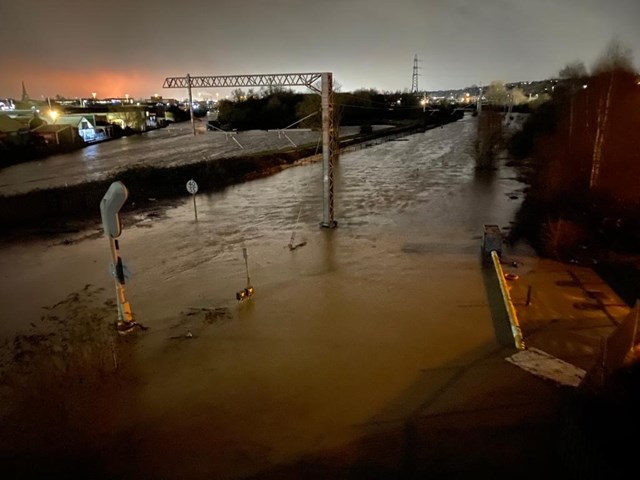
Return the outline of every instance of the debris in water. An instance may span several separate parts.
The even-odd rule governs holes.
[[[205,307],[189,307],[187,310],[180,313],[181,318],[180,323],[172,327],[173,328],[184,325],[188,321],[198,318],[202,320],[203,323],[209,325],[231,319],[231,314],[228,308],[224,307],[211,308]]]
[[[519,352],[505,359],[509,362],[536,376],[553,381],[558,384],[576,387],[580,384],[585,374],[585,371],[545,352],[534,348],[530,348]]]
[[[298,222],[299,224],[299,219],[301,214],[302,206],[300,206],[296,220],[288,246],[289,250],[292,251],[300,247],[304,246],[308,242],[304,241],[303,242],[296,244],[294,243]]]
[[[306,245],[308,243],[305,241],[302,242],[295,245],[292,245],[291,242],[288,246],[289,250],[292,251],[300,247],[302,247]]]

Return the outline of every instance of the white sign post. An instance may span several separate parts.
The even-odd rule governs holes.
[[[195,221],[197,222],[198,220],[197,215],[197,211],[195,194],[196,194],[198,190],[198,186],[194,179],[190,179],[186,184],[186,188],[189,193],[192,194],[194,207]]]

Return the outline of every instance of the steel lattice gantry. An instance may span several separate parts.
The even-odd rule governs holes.
[[[192,123],[193,121],[193,113],[192,88],[252,87],[269,86],[305,86],[321,95],[322,117],[323,163],[323,218],[321,226],[333,229],[337,224],[334,218],[334,181],[333,168],[339,154],[339,147],[337,125],[334,113],[334,107],[332,81],[332,73],[328,72],[320,73],[301,73],[207,76],[201,76],[169,77],[164,80],[163,88],[188,88]],[[314,85],[320,80],[321,84],[319,89]]]

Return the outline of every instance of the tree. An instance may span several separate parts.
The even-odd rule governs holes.
[[[595,76],[608,76],[608,84],[606,95],[604,93],[599,97],[597,121],[592,160],[591,176],[589,185],[591,189],[597,188],[600,174],[604,141],[608,121],[615,78],[617,74],[624,72],[625,73],[634,72],[631,49],[620,44],[617,39],[612,39],[608,44],[602,54],[596,61],[592,70]]]
[[[578,60],[574,60],[563,67],[559,72],[559,77],[563,79],[582,79],[587,77],[588,73],[586,67],[582,61]]]
[[[513,105],[520,105],[528,102],[528,98],[524,93],[522,89],[518,88],[514,88],[509,91],[511,92],[510,93],[511,101]]]
[[[631,49],[621,44],[618,40],[614,38],[607,45],[605,49],[595,62],[592,68],[592,73],[595,75],[616,71],[635,72],[633,65],[633,57]]]
[[[307,128],[320,129],[322,125],[320,112],[321,110],[321,100],[319,95],[315,94],[305,94],[303,100],[296,105],[296,113],[298,118],[301,119],[305,117],[308,117],[300,123],[300,127]]]
[[[484,93],[485,97],[490,104],[495,105],[505,105],[508,100],[508,95],[505,84],[500,81],[493,81]]]
[[[585,80],[588,76],[587,70],[583,62],[579,60],[574,60],[563,67],[559,72],[559,77],[564,80],[563,85],[563,89],[558,92],[559,96],[566,95],[569,105],[568,141],[570,145],[573,139],[574,123],[574,97],[580,90]]]
[[[493,81],[483,94],[489,103],[489,108],[482,110],[478,117],[477,124],[477,135],[475,143],[476,163],[476,167],[480,170],[489,170],[493,169],[493,162],[495,154],[499,148],[502,138],[502,115],[496,107],[506,105],[509,100],[509,94],[504,83],[500,81]]]
[[[263,98],[267,98],[278,94],[283,93],[287,90],[284,87],[276,85],[267,85],[269,86],[264,87],[266,86],[261,87],[259,91],[259,95]],[[289,91],[291,91],[290,88]]]
[[[241,88],[237,88],[232,91],[231,94],[233,101],[238,102],[243,101],[247,98],[244,92]]]

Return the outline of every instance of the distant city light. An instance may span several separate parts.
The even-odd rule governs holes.
[[[15,106],[12,102],[11,100],[8,100],[6,104],[4,101],[0,101],[0,111],[8,111],[15,110]]]

